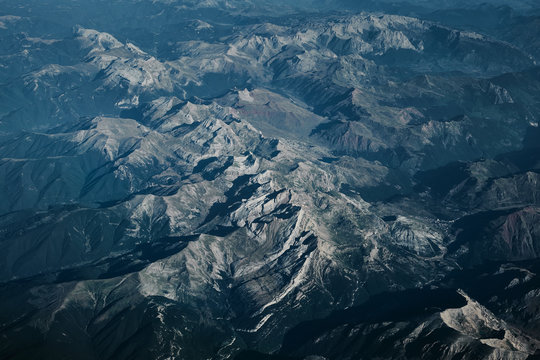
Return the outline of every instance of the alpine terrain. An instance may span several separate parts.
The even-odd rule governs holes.
[[[540,3],[533,0],[442,1],[300,0],[0,0],[0,359],[194,359],[344,360],[349,359],[539,359],[540,347]]]

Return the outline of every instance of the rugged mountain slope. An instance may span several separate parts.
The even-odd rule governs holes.
[[[379,296],[361,306],[334,313],[328,318],[300,324],[286,335],[280,355],[267,358],[300,359],[307,355],[316,355],[320,358],[360,358],[407,359],[456,358],[524,359],[533,358],[538,351],[537,331],[525,325],[526,321],[508,316],[511,306],[508,300],[515,306],[526,308],[534,307],[537,302],[535,291],[537,284],[536,273],[531,272],[531,263],[524,267],[502,266],[498,269],[494,266],[482,268],[482,272],[468,272],[465,277],[452,275],[441,284],[441,289],[423,289]],[[485,301],[486,307],[470,296],[463,290],[450,290],[447,286],[468,287]],[[261,354],[245,352],[237,358],[263,358]]]
[[[412,17],[374,13],[326,13],[329,3],[317,3],[318,13],[286,7],[260,2],[121,1],[110,4],[99,2],[2,3],[10,14],[0,17],[0,105],[0,346],[0,358],[193,359],[275,356],[345,358],[362,356],[388,358],[527,358],[539,348],[536,273],[539,250],[538,141],[540,74],[533,59],[525,50],[493,37]],[[472,290],[482,279],[484,266],[495,286],[484,294]],[[81,15],[86,11],[96,16],[90,22]]]

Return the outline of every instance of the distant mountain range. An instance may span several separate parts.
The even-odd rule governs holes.
[[[229,0],[202,1],[0,0],[0,359],[534,359],[540,355],[540,71],[540,6],[533,1],[491,2],[393,2]]]

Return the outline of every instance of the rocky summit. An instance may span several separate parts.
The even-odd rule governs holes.
[[[297,0],[0,0],[0,359],[147,359],[316,360],[379,359],[537,359],[540,355],[540,4],[531,0],[446,1]]]

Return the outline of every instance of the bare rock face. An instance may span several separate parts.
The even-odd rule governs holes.
[[[116,1],[107,5],[99,1],[23,1],[18,4],[0,0],[0,257],[0,359],[90,359],[530,359],[540,352],[538,259],[540,254],[539,151],[540,74],[533,46],[500,34],[483,21],[454,23],[464,9],[449,0],[434,12],[433,4],[307,1]],[[496,18],[501,27],[511,26],[518,15],[483,5],[473,10]],[[534,14],[518,13],[523,26],[535,24]],[[536,7],[517,0],[513,12]]]

